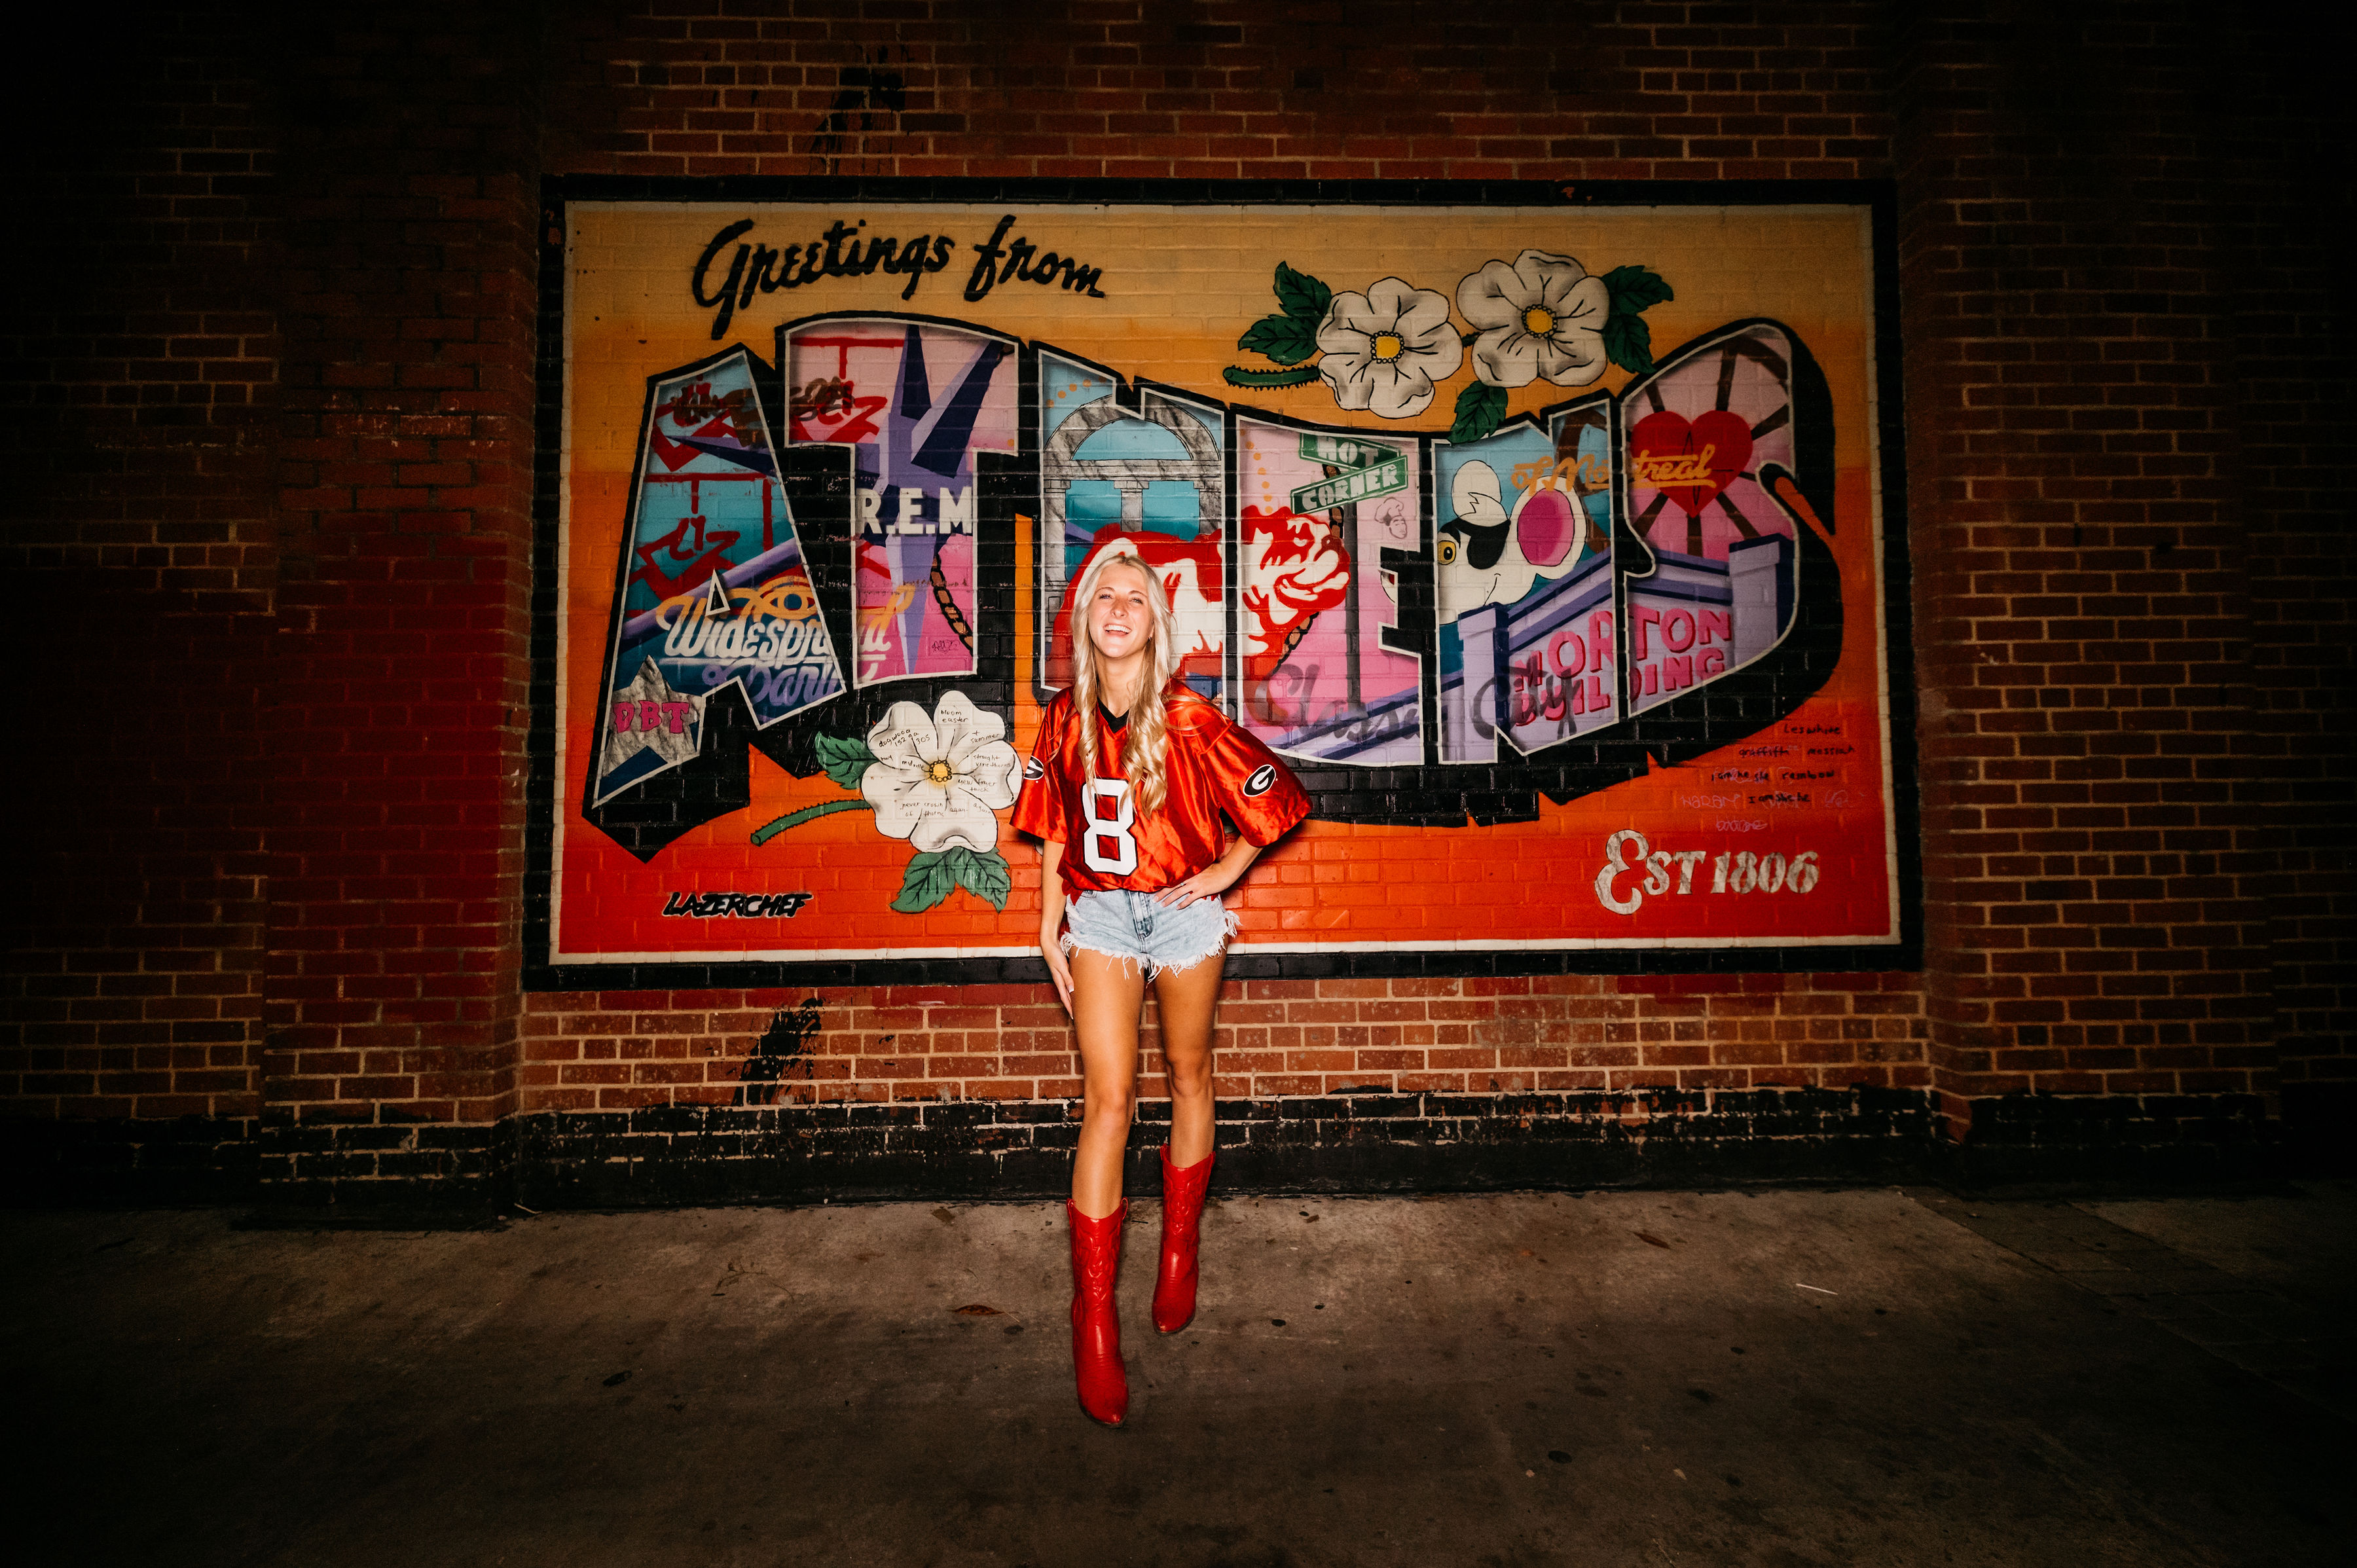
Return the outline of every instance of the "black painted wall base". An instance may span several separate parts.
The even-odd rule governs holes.
[[[1067,1191],[1078,1125],[1076,1102],[962,1101],[756,1107],[686,1106],[610,1112],[526,1114],[494,1124],[230,1121],[0,1123],[6,1202],[101,1205],[257,1204],[266,1213],[411,1216],[463,1221],[518,1202],[536,1209],[648,1208],[827,1200],[1055,1198]],[[2304,1168],[2257,1097],[2008,1097],[1975,1101],[1969,1140],[1946,1142],[1927,1092],[1862,1088],[1501,1095],[1366,1094],[1222,1103],[1219,1112],[1221,1189],[1375,1193],[1687,1186],[1752,1182],[2140,1183],[2162,1186],[2273,1178]],[[1129,1156],[1129,1190],[1155,1193],[1167,1102],[1144,1104]]]
[[[388,1115],[375,1122],[264,1122],[258,1131],[257,1196],[268,1205],[368,1210],[383,1208],[456,1214],[486,1212],[506,1205],[513,1197],[515,1119],[494,1123],[447,1123],[405,1121]]]
[[[1974,1101],[1970,1137],[1952,1155],[1949,1178],[1971,1185],[2080,1180],[2145,1182],[2164,1185],[2279,1177],[2290,1172],[2282,1122],[2268,1117],[2258,1096],[2069,1096],[2018,1094]]]
[[[2352,1136],[2352,1126],[2357,1126],[2357,1080],[2306,1080],[2285,1084],[2282,1093],[2283,1129],[2294,1166],[2299,1174],[2324,1176],[2357,1176],[2357,1136]]]
[[[256,1190],[255,1122],[242,1119],[190,1117],[167,1120],[49,1120],[12,1117],[0,1122],[0,1173],[5,1173],[6,1201],[19,1204],[156,1206],[230,1204],[253,1200]]]

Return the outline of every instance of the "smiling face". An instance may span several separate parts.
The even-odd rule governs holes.
[[[1143,655],[1153,644],[1154,612],[1143,570],[1125,560],[1110,564],[1099,577],[1093,596],[1084,608],[1085,628],[1091,645],[1103,665],[1122,666]]]

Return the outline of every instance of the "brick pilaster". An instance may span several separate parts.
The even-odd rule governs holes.
[[[1951,6],[1911,13],[1901,34],[1898,138],[1926,864],[1927,970],[1935,1076],[1960,1125],[1973,1099],[2018,1090],[2147,1095],[2268,1093],[2276,1087],[2270,971],[2266,950],[2266,827],[2255,786],[2244,502],[2237,490],[2226,280],[2211,194],[2217,168],[2197,135],[2205,91],[2190,9],[2153,4],[2057,18],[2023,5]]]
[[[514,1106],[530,545],[533,338],[538,227],[536,173],[537,33],[525,14],[436,5],[382,18],[366,33],[307,35],[283,63],[288,152],[283,190],[286,360],[279,444],[280,596],[271,725],[275,753],[266,1106],[285,1157],[264,1165],[265,1178],[390,1175],[378,1155],[414,1153],[415,1137],[326,1140],[296,1136],[311,1123],[492,1123]]]

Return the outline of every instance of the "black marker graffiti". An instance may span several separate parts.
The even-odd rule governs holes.
[[[791,1012],[780,1009],[743,1065],[733,1102],[739,1107],[772,1104],[783,1077],[808,1078],[810,1065],[801,1056],[809,1040],[821,1027],[819,999],[813,995]]]

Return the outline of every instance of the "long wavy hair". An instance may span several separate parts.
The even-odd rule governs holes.
[[[1142,581],[1150,614],[1149,640],[1138,691],[1133,698],[1122,740],[1122,770],[1140,818],[1160,811],[1167,796],[1167,714],[1164,693],[1180,663],[1179,639],[1172,608],[1161,580],[1136,553],[1117,544],[1103,549],[1084,571],[1075,593],[1071,624],[1074,644],[1074,703],[1083,721],[1080,726],[1082,756],[1091,779],[1101,775],[1096,714],[1103,690],[1097,651],[1088,631],[1088,610],[1106,573],[1124,568]]]

